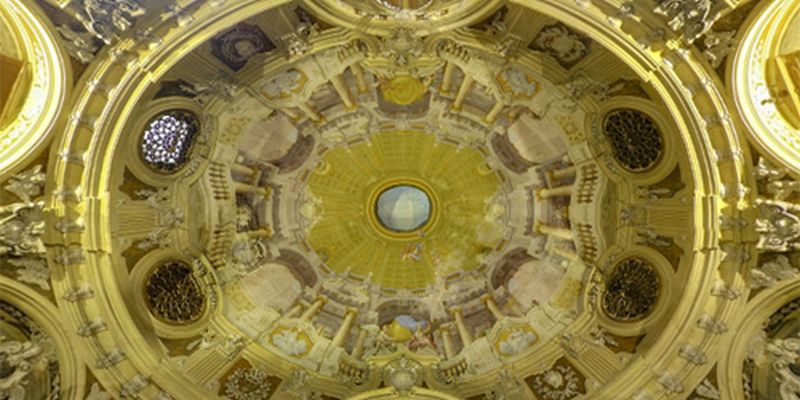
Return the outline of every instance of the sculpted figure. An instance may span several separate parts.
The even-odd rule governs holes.
[[[42,352],[41,348],[31,342],[26,342],[22,343],[17,341],[7,340],[5,336],[0,336],[0,366],[3,366],[4,375],[0,376],[0,398],[12,400],[21,400],[25,399],[27,379],[32,370],[37,358]]]
[[[756,230],[761,234],[757,246],[759,249],[777,252],[787,252],[793,250],[800,249],[800,243],[797,242],[800,238],[800,218],[793,213],[798,211],[798,206],[784,201],[776,200],[768,200],[758,199],[757,204],[759,215],[756,221]]]

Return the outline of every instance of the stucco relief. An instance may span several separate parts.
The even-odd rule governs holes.
[[[561,22],[544,27],[532,42],[531,47],[537,50],[543,51],[554,58],[563,68],[568,69],[572,67],[588,56],[591,51],[591,39],[584,35],[574,31]]]

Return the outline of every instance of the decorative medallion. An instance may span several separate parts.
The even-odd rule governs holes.
[[[541,30],[532,43],[530,47],[536,50],[542,51],[551,56],[565,69],[569,69],[578,63],[590,53],[592,42],[590,38],[580,33],[574,31],[561,22],[555,24],[546,26]]]
[[[253,55],[270,51],[276,47],[258,26],[244,23],[238,25],[234,28],[216,37],[211,41],[212,53],[214,56],[235,71],[242,69]]]
[[[537,399],[554,400],[566,400],[574,398],[586,393],[585,378],[567,359],[561,358],[549,369],[539,374],[528,377],[525,380],[531,391],[535,394]]]
[[[146,282],[145,292],[146,300],[152,314],[158,318],[169,323],[178,324],[184,324],[193,322],[199,319],[205,311],[205,295],[192,273],[192,269],[189,265],[176,261],[172,261],[163,264],[155,269],[148,278]]]
[[[606,288],[603,300],[603,308],[608,315],[615,319],[622,321],[634,321],[639,320],[647,316],[655,306],[659,297],[661,284],[659,275],[649,263],[639,258],[628,258],[617,264],[606,281]]]
[[[645,114],[637,110],[629,109],[618,109],[609,113],[605,118],[603,130],[605,136],[611,145],[615,159],[625,168],[634,172],[643,172],[653,167],[662,155],[663,145],[661,134],[653,120]]]
[[[382,82],[381,87],[381,92],[384,99],[389,102],[399,105],[409,105],[422,99],[427,92],[427,88],[419,79],[405,75],[400,75],[390,80]]]
[[[509,357],[519,354],[529,347],[537,340],[537,336],[530,326],[518,326],[516,327],[512,327],[501,332],[495,342],[495,346],[501,355]]]
[[[236,368],[227,378],[224,383],[223,388],[225,398],[236,400],[266,400],[271,398],[281,381],[279,378],[269,375],[262,370],[254,367],[248,368]]]

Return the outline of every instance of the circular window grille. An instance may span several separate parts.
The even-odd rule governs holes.
[[[183,110],[170,110],[161,113],[149,121],[143,133],[140,148],[142,157],[147,165],[158,172],[165,173],[172,173],[181,167],[187,162],[193,142],[199,131],[199,125],[194,114]]]
[[[606,313],[613,318],[622,321],[635,321],[643,318],[651,312],[657,302],[660,292],[660,278],[652,266],[644,260],[637,258],[630,258],[618,263],[606,281],[606,289],[603,301],[603,306]]]
[[[151,312],[158,318],[171,323],[182,324],[194,322],[202,316],[205,306],[205,297],[199,285],[192,274],[191,267],[181,262],[172,261],[164,264],[155,269],[148,278],[146,285],[146,299]]]
[[[605,120],[604,129],[604,134],[611,144],[616,161],[630,171],[637,172],[645,171],[652,167],[658,160],[662,152],[663,145],[661,135],[654,121],[648,116],[640,111],[629,109],[621,109],[610,112]]]

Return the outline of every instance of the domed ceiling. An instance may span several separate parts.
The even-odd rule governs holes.
[[[0,13],[15,29],[0,28],[0,66],[19,82],[0,93],[0,154],[11,154],[0,166],[0,399],[75,398],[386,399],[739,399],[793,398],[798,392],[797,316],[799,211],[792,143],[797,44],[789,40],[747,65],[748,77],[760,73],[787,94],[764,100],[733,64],[767,41],[795,31],[796,22],[761,2],[659,1],[652,4],[548,0],[292,0],[97,1],[13,0]],[[780,123],[780,132],[758,136],[747,128]],[[769,37],[757,34],[764,21],[781,21]],[[30,138],[15,136],[22,125],[32,127]],[[40,79],[70,74],[72,83]],[[749,44],[737,51],[735,37]]]

